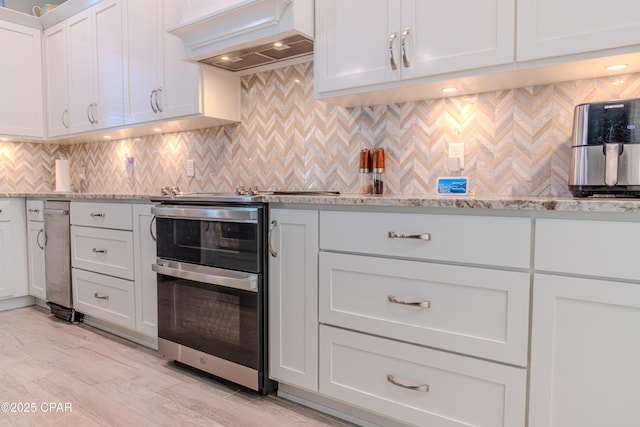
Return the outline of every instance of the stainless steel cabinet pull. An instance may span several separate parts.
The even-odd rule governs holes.
[[[96,292],[95,294],[94,292],[94,298],[104,300],[109,300],[109,296],[107,295],[102,295]]]
[[[91,110],[92,112],[92,117],[93,121],[92,122],[93,124],[97,124],[98,122],[98,112],[97,107],[98,109],[97,103],[93,103],[92,106]]]
[[[413,235],[405,234],[401,234],[393,231],[389,231],[391,232],[388,232],[388,237],[392,239],[414,239],[419,240],[430,241],[431,237],[430,233],[417,234]]]
[[[66,109],[62,112],[61,121],[62,119],[62,123],[65,128],[69,128],[68,119],[68,109]]]
[[[162,112],[163,110],[161,106],[159,105],[158,96],[163,90],[163,88],[161,87],[157,89],[156,88],[155,99],[155,104],[156,112]]]
[[[38,209],[28,209],[28,212],[33,213],[38,213],[41,211]]]
[[[430,392],[429,391],[430,386],[428,384],[424,384],[418,385],[416,386],[403,384],[395,380],[394,376],[388,373],[387,377],[387,381],[390,383],[399,387],[414,391],[426,392]]]
[[[36,242],[38,246],[41,250],[44,250],[44,246],[40,244],[40,237],[44,232],[44,230],[42,229],[40,229],[36,237]]]
[[[150,220],[149,231],[150,235],[153,241],[157,241],[157,237],[154,235],[153,230],[153,225],[156,220],[156,216],[154,214],[151,221]]]
[[[395,304],[405,305],[419,307],[426,308],[430,308],[431,306],[431,301],[411,302],[401,300],[392,295],[388,295],[388,301]]]
[[[89,104],[87,110],[87,115],[88,121],[92,124],[93,124],[93,120],[91,116],[91,109],[93,104]]]
[[[408,60],[406,49],[406,39],[410,32],[409,28],[404,28],[402,34],[401,42],[401,46],[403,65],[405,68],[410,66],[410,64]]]
[[[269,252],[272,257],[277,258],[277,252],[273,249],[272,244],[272,233],[274,229],[277,225],[277,221],[276,220],[272,220],[269,227],[268,238],[268,246]]]
[[[150,94],[150,105],[153,112],[156,113],[158,112],[155,107],[153,101],[154,94],[156,93],[156,89],[153,89]]]
[[[105,249],[100,249],[94,248],[92,249],[93,253],[100,254],[107,254],[107,250]]]
[[[105,214],[103,213],[90,213],[90,216],[93,218],[104,218],[105,216]]]
[[[397,32],[392,32],[389,37],[389,44],[388,48],[389,52],[389,57],[390,65],[392,70],[396,70],[397,69],[397,65],[394,56],[393,47],[393,43],[395,39],[397,36]]]

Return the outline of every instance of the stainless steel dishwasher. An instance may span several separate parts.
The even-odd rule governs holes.
[[[46,295],[47,305],[51,308],[51,313],[60,318],[73,323],[83,321],[84,314],[74,311],[73,305],[71,272],[70,235],[70,202],[47,200],[45,204],[44,215],[45,237],[45,261]]]

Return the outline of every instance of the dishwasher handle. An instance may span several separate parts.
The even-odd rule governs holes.
[[[69,215],[69,210],[67,209],[44,209],[44,214],[47,215],[57,215],[64,216]]]

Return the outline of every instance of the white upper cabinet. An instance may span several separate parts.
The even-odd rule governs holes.
[[[622,48],[640,44],[640,3],[636,0],[611,0],[604,2],[597,0],[518,0],[517,33],[517,61],[523,61],[586,53],[602,55],[594,52],[614,48]]]
[[[2,97],[0,104],[0,134],[34,137],[44,137],[43,85],[42,70],[42,30],[0,20],[0,54],[4,58],[3,63],[0,67],[0,93]]]
[[[122,11],[119,0],[106,0],[93,7],[77,14],[63,22],[45,30],[46,47],[45,51],[47,75],[48,136],[55,136],[89,131],[123,125],[123,95]]]
[[[123,66],[122,43],[122,18],[119,0],[113,0],[102,2],[91,8],[74,16],[67,21],[68,43],[68,74],[70,107],[69,112],[69,128],[72,133],[117,126],[123,124]]]
[[[316,90],[320,93],[344,89],[384,84],[400,80],[409,80],[510,63],[514,61],[514,23],[515,7],[514,0],[479,0],[472,2],[456,0],[316,0],[315,76]]]
[[[46,66],[45,81],[47,92],[46,96],[47,114],[47,127],[49,136],[57,136],[67,134],[69,125],[69,106],[67,72],[67,37],[66,22],[62,22],[44,31],[45,49],[45,62]]]
[[[128,79],[125,95],[125,120],[127,124],[134,124],[179,118],[188,118],[193,117],[210,119],[207,125],[221,124],[240,120],[240,81],[239,77],[212,67],[184,61],[184,49],[182,40],[166,33],[166,29],[178,24],[187,0],[127,0],[126,53],[128,66]]]

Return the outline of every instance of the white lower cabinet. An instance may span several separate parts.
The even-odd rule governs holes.
[[[134,332],[142,342],[154,344],[153,340],[157,337],[157,305],[156,274],[150,269],[155,259],[156,250],[150,204],[141,204],[83,201],[72,201],[71,206],[71,238],[73,291],[74,307],[79,311],[95,319],[102,320]]]
[[[529,285],[530,277],[528,273],[447,265],[337,253],[321,252],[320,259],[319,317],[321,322],[400,340],[508,363],[525,367],[527,363],[529,308]]]
[[[96,317],[129,329],[135,329],[135,299],[132,281],[130,281],[74,268],[72,272],[74,308],[87,315]]]
[[[624,427],[638,424],[638,404],[640,400],[640,371],[638,365],[640,358],[640,342],[637,337],[640,324],[640,285],[611,281],[541,274],[536,274],[534,279],[532,325],[529,427],[564,427],[569,426],[592,427],[611,426]]]
[[[26,200],[27,215],[28,261],[29,294],[42,300],[46,300],[45,260],[44,255],[44,248],[45,238],[43,217],[44,201],[40,200]]]
[[[270,218],[272,230],[269,243],[272,250],[269,261],[269,374],[273,379],[308,390],[317,391],[318,371],[318,314],[317,301],[318,279],[318,211],[312,210],[270,209]]]
[[[10,298],[28,296],[27,238],[26,223],[25,200],[20,198],[0,199],[0,300]]]
[[[409,424],[435,427],[472,426],[524,426],[526,394],[526,370],[449,353],[323,325],[320,329],[320,392],[331,397]]]
[[[152,204],[133,204],[133,211],[134,264],[135,280],[136,320],[136,330],[149,336],[157,337],[157,275],[150,267],[156,260],[155,224],[151,210]]]

